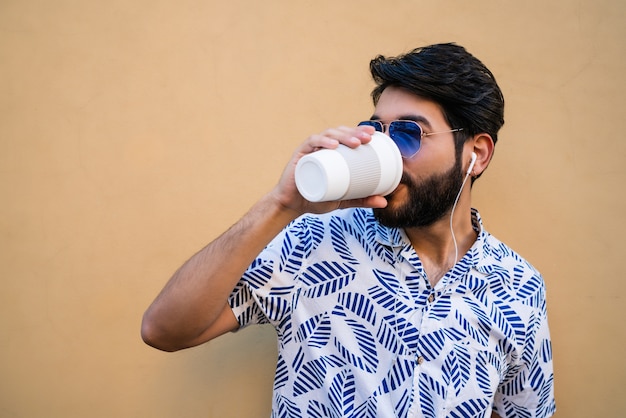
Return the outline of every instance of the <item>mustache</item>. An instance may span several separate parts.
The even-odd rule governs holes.
[[[402,174],[400,181],[401,184],[404,184],[409,186],[413,186],[415,183],[408,173],[405,171],[403,171]]]
[[[406,171],[403,171],[402,174],[399,184],[402,184],[410,188],[415,186],[415,182],[413,180]],[[394,194],[395,190],[383,197],[388,201],[389,201],[391,195]]]

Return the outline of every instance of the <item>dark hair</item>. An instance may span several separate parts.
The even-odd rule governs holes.
[[[370,70],[376,86],[372,92],[372,97],[376,105],[384,89],[390,86],[402,88],[418,96],[438,103],[442,108],[444,117],[452,128],[464,128],[455,138],[458,151],[466,139],[479,133],[489,133],[496,143],[498,131],[504,123],[504,97],[491,71],[480,61],[460,46],[452,43],[447,43],[422,47],[397,57],[385,57],[381,55],[370,61]]]

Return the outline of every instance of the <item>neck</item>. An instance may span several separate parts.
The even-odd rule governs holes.
[[[462,257],[476,240],[477,236],[472,226],[471,215],[471,208],[469,199],[461,199],[453,214],[452,227],[456,241],[456,247],[450,227],[450,210],[442,218],[433,224],[425,227],[407,228],[405,231],[413,247],[420,258],[428,279],[433,287]]]

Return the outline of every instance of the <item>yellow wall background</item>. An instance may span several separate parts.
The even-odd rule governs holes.
[[[256,199],[272,187],[295,146],[310,134],[338,124],[352,124],[371,115],[369,60],[379,53],[395,55],[427,43],[457,41],[483,60],[494,71],[507,99],[506,120],[491,167],[475,186],[474,205],[480,209],[488,229],[535,264],[546,278],[555,361],[558,417],[621,417],[626,407],[626,348],[624,251],[625,220],[626,3],[620,0],[438,1],[410,0],[270,0],[266,1],[134,0],[85,1],[0,0],[0,417],[268,417],[276,347],[272,328],[250,329],[186,351],[167,355],[143,345],[138,332],[142,313],[172,273],[185,259],[238,219]]]

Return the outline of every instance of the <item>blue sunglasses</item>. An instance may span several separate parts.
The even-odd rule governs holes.
[[[421,127],[417,122],[409,120],[396,120],[389,123],[385,124],[377,120],[368,120],[358,123],[359,126],[373,126],[377,132],[385,132],[385,126],[389,135],[396,144],[403,158],[411,158],[416,155],[420,148],[421,144],[421,138],[425,136],[429,136],[437,134],[457,132],[463,130],[463,128],[451,129],[451,130],[428,133],[425,133]]]

